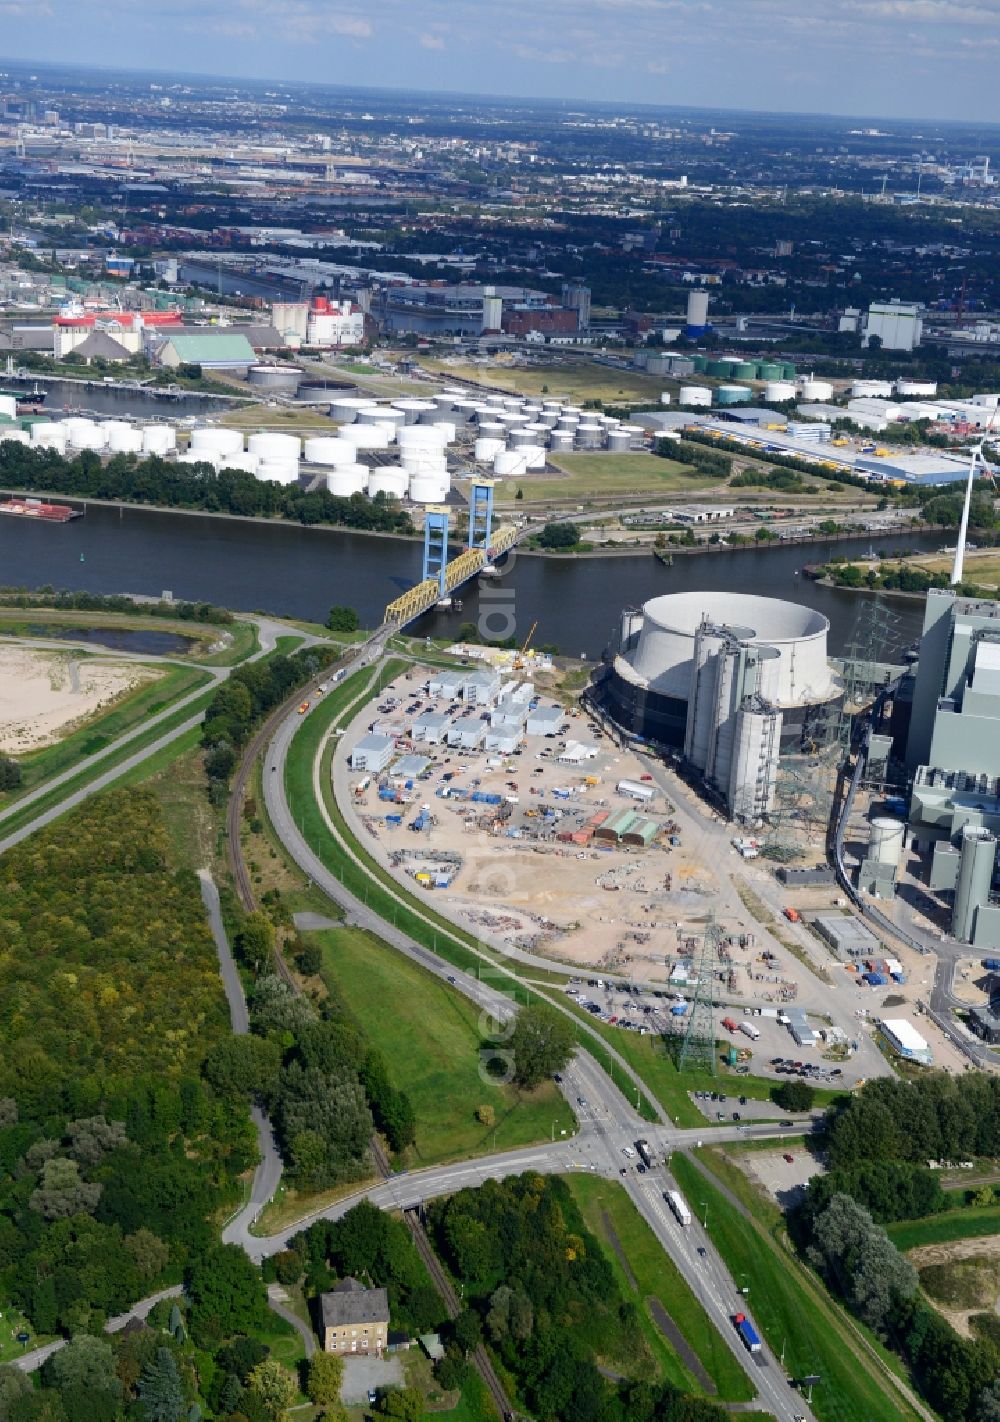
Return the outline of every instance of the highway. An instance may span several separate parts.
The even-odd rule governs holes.
[[[647,1140],[658,1162],[671,1150],[689,1148],[708,1136],[714,1141],[760,1137],[779,1138],[795,1125],[710,1127],[683,1130],[646,1123],[588,1053],[580,1048],[562,1076],[561,1088],[577,1113],[581,1128],[574,1138],[401,1175],[365,1188],[312,1217],[336,1219],[364,1197],[383,1208],[406,1210],[429,1199],[494,1178],[530,1171],[565,1173],[582,1168],[621,1181],[748,1374],[764,1405],[779,1422],[813,1416],[768,1352],[752,1357],[740,1344],[731,1322],[740,1296],[711,1240],[692,1226],[692,1233],[682,1233],[662,1199],[670,1183],[662,1166],[641,1175],[622,1151],[640,1137]],[[351,921],[369,930],[432,973],[447,980],[502,1023],[513,1008],[506,995],[469,974],[461,972],[378,915],[346,889],[309,846],[296,825],[285,789],[285,768],[291,742],[303,719],[291,708],[277,728],[265,755],[263,782],[265,806],[273,828],[291,857],[322,891],[343,907]],[[256,1260],[278,1252],[311,1218],[266,1239],[251,1235],[252,1214],[246,1209],[227,1228],[224,1239],[238,1243]],[[370,662],[382,648],[361,650],[356,665]],[[706,1252],[698,1255],[696,1240]]]

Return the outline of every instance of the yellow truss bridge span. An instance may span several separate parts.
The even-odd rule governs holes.
[[[445,571],[445,595],[449,595],[480,572],[483,566],[511,548],[517,541],[521,531],[512,526],[503,525],[492,532],[489,549],[477,548],[466,549],[447,564]],[[422,581],[386,606],[384,624],[398,630],[432,608],[442,598],[437,578]]]

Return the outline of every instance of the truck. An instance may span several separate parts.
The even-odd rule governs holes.
[[[726,1017],[722,1019],[721,1025],[731,1033],[735,1033],[738,1029],[738,1025],[735,1020],[730,1017]]]
[[[692,1222],[692,1215],[683,1198],[677,1190],[670,1190],[665,1193],[665,1198],[677,1220],[683,1226],[689,1226]]]
[[[1000,958],[984,958],[982,961],[982,967],[987,970],[992,971],[1000,971]]]
[[[732,1321],[747,1351],[754,1355],[763,1350],[761,1340],[753,1325],[747,1316],[743,1312],[735,1314]]]
[[[755,1041],[760,1037],[760,1030],[751,1023],[745,1021],[740,1024],[740,1029],[746,1036]]]
[[[642,1162],[647,1169],[652,1168],[654,1162],[648,1141],[644,1138],[636,1141],[635,1146],[637,1152]]]
[[[783,916],[790,922],[795,923],[801,921],[801,915],[799,911],[793,907],[787,906],[782,909]]]

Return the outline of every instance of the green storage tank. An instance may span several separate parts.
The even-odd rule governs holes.
[[[34,424],[47,423],[51,421],[51,416],[41,414],[39,415],[26,415],[18,417],[18,423],[21,428],[29,431]]]
[[[733,363],[734,367],[730,374],[736,379],[749,380],[757,379],[757,366],[754,362],[741,361]]]
[[[705,367],[705,373],[711,376],[722,377],[727,377],[730,373],[730,362],[718,359],[709,359]]]
[[[757,363],[758,379],[765,381],[777,381],[783,378],[785,368],[783,363],[771,361],[764,361]]]
[[[721,406],[729,406],[750,401],[752,393],[750,387],[735,385],[720,385],[716,391],[716,401]]]
[[[695,373],[705,373],[706,371],[708,362],[706,356],[699,354],[695,354],[692,358]]]
[[[793,362],[782,362],[782,378],[788,380],[794,380],[796,377],[796,368]]]

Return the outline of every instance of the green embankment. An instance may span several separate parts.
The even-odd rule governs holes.
[[[709,1232],[738,1287],[750,1288],[744,1306],[776,1355],[782,1356],[789,1377],[816,1373],[823,1379],[813,1394],[813,1410],[821,1422],[915,1422],[919,1415],[893,1387],[864,1349],[864,1339],[812,1275],[775,1237],[784,1229],[778,1210],[765,1207],[749,1221],[683,1155],[678,1153],[671,1158],[671,1168],[684,1195],[701,1210],[707,1207]]]
[[[969,1207],[964,1209],[948,1211],[922,1219],[892,1223],[886,1226],[889,1236],[902,1252],[924,1245],[949,1242],[1000,1234],[1000,1207]]]
[[[528,1094],[491,1081],[480,1053],[486,1044],[478,1025],[479,1010],[466,996],[362,930],[340,927],[311,935],[323,945],[324,957],[323,977],[332,993],[381,1051],[393,1086],[406,1091],[414,1107],[417,1125],[416,1145],[407,1155],[413,1165],[425,1166],[492,1151],[512,1149],[575,1131],[576,1122],[570,1109],[551,1081]],[[495,1125],[486,1127],[475,1118],[478,1106],[489,1105],[495,1113]]]
[[[343,854],[327,827],[313,790],[313,767],[329,726],[346,707],[368,698],[368,673],[357,672],[348,679],[305,719],[289,747],[284,784],[295,821],[308,844],[330,871],[353,893],[387,921],[403,929],[409,936],[461,970],[486,977],[497,990],[515,992],[520,978],[486,947],[409,894],[381,869],[355,838],[336,805],[330,783],[330,766],[336,742],[332,740],[323,751],[319,777],[326,810],[338,833],[361,862]],[[613,1075],[612,1061],[590,1034],[581,1033],[579,1040],[609,1074]],[[383,686],[397,674],[402,664],[389,661],[378,683]],[[646,1120],[657,1120],[656,1111],[644,1097],[639,1098],[639,1109]]]
[[[624,1297],[632,1299],[639,1311],[643,1334],[666,1380],[687,1391],[703,1390],[654,1321],[648,1300],[658,1299],[715,1384],[721,1399],[746,1402],[754,1396],[747,1377],[680,1273],[619,1184],[588,1175],[567,1176],[567,1181],[589,1229],[598,1237],[617,1276]],[[616,1240],[627,1263],[627,1273],[615,1247]]]

